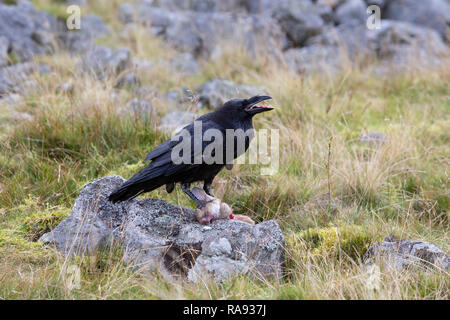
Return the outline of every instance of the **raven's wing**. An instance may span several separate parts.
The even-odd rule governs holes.
[[[179,143],[179,141],[168,139],[160,145],[148,153],[144,161],[148,161],[153,160],[158,157],[165,153],[170,152],[171,152],[172,148]],[[208,122],[212,122],[208,120],[209,114],[206,114],[201,116],[195,120],[193,121],[201,121],[204,125],[207,121]],[[182,128],[179,132],[182,130],[188,130],[190,134],[193,134],[194,122],[193,122]],[[208,126],[212,124],[208,123]]]

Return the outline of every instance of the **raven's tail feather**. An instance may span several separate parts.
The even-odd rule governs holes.
[[[167,183],[167,178],[161,175],[161,168],[151,168],[148,167],[143,170],[125,182],[116,190],[109,195],[109,200],[114,203],[131,199],[137,196],[142,193],[149,192]]]

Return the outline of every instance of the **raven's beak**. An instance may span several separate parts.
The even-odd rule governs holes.
[[[248,102],[247,106],[245,107],[245,111],[248,113],[252,115],[263,112],[272,110],[273,108],[266,105],[256,105],[260,102],[265,100],[272,99],[270,96],[256,96],[247,100]]]

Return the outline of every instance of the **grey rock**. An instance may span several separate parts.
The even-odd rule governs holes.
[[[158,89],[152,86],[143,86],[141,87],[135,88],[133,91],[133,95],[140,99],[146,99],[148,100],[158,96]]]
[[[0,36],[0,68],[5,66],[8,65],[8,58],[9,40],[4,36]]]
[[[158,127],[159,129],[167,132],[171,132],[179,128],[181,128],[190,123],[198,117],[198,115],[194,113],[186,111],[177,110],[169,113],[162,118],[160,126]]]
[[[350,61],[363,61],[378,59],[385,65],[387,69],[398,71],[405,71],[412,68],[423,67],[437,66],[442,55],[448,54],[448,48],[440,38],[436,31],[428,28],[420,27],[408,23],[389,20],[382,20],[380,29],[369,30],[365,25],[342,25],[328,29],[318,36],[308,39],[307,46],[318,45],[324,47],[336,47],[343,55],[348,57]],[[332,49],[325,49],[331,52]]]
[[[357,25],[361,24],[365,24],[368,17],[366,13],[367,6],[363,0],[348,0],[338,7],[336,11],[336,19],[337,23],[342,24]]]
[[[450,3],[446,0],[430,0],[426,1],[406,0],[391,0],[387,2],[385,11],[383,13],[383,18],[408,22],[413,24],[427,27],[436,30],[442,37],[448,41],[450,41]]]
[[[43,74],[50,72],[50,68],[45,65],[41,65],[29,62],[21,63],[2,68],[0,70],[0,96],[11,92],[15,92],[22,93],[21,85],[34,74],[38,73]]]
[[[85,186],[76,200],[71,214],[50,232],[43,235],[40,239],[44,243],[55,247],[60,251],[68,255],[76,255],[93,254],[99,249],[113,241],[115,237],[114,234],[121,225],[125,216],[127,215],[126,207],[137,201],[132,200],[125,203],[113,204],[107,200],[108,195],[121,185],[126,180],[119,176],[112,176],[95,180]]]
[[[117,175],[98,179],[86,185],[75,202],[72,213],[50,232],[43,235],[40,240],[46,244],[54,246],[65,254],[72,255],[93,254],[103,246],[113,243],[119,243],[123,249],[125,263],[135,268],[152,271],[157,270],[164,275],[173,276],[183,276],[192,281],[211,279],[219,281],[244,273],[257,278],[273,277],[279,279],[282,275],[282,268],[284,257],[284,241],[282,233],[278,225],[274,220],[266,221],[255,226],[235,220],[217,220],[207,227],[196,222],[194,211],[189,209],[171,205],[164,201],[150,198],[141,201],[133,200],[118,204],[113,204],[107,200],[108,195],[125,180]]]
[[[72,94],[74,90],[74,87],[72,83],[70,82],[64,82],[57,87],[57,91],[63,93],[68,94]]]
[[[365,0],[367,7],[371,5],[377,5],[382,10],[384,9],[388,2],[390,2],[390,0]]]
[[[334,73],[340,70],[343,63],[342,55],[338,47],[332,46],[311,45],[307,47],[289,49],[284,52],[284,60],[289,69],[297,73],[302,73],[309,74],[317,72],[329,72]]]
[[[199,106],[200,108],[204,107],[212,109],[220,107],[227,101],[236,98],[249,98],[256,95],[266,94],[267,90],[260,86],[245,84],[240,84],[224,79],[215,78],[196,88],[196,91],[199,96]]]
[[[116,87],[120,88],[125,87],[135,87],[140,85],[140,80],[136,73],[134,72],[130,72],[123,75],[121,75],[116,84]]]
[[[164,94],[164,98],[169,102],[175,105],[190,105],[195,102],[198,101],[198,96],[195,95],[192,91],[187,88],[183,88],[181,89],[175,90],[171,90],[167,92]]]
[[[362,143],[369,145],[380,145],[387,141],[387,137],[384,133],[376,132],[370,132],[366,133],[362,133],[359,138]]]
[[[20,61],[26,61],[31,59],[34,55],[53,52],[56,41],[55,30],[56,32],[56,19],[47,13],[36,10],[30,2],[26,1],[17,1],[15,5],[9,5],[0,3],[0,36],[6,37],[9,42],[9,46],[11,53],[17,57]]]
[[[96,46],[83,55],[82,60],[82,70],[86,72],[91,72],[97,76],[101,80],[105,79],[118,74],[123,71],[132,66],[131,54],[129,48],[122,48],[115,50],[113,50],[103,46]]]
[[[151,120],[153,113],[153,109],[151,105],[148,101],[139,99],[138,98],[134,98],[127,103],[127,105],[126,109],[136,118],[147,120]]]
[[[22,96],[20,95],[15,93],[11,93],[4,96],[1,96],[0,94],[0,104],[10,105],[14,105],[16,104],[22,100]]]
[[[370,246],[364,255],[364,259],[367,264],[373,264],[381,260],[386,262],[389,265],[395,268],[403,268],[413,266],[413,265],[427,267],[434,266],[447,271],[450,266],[450,257],[435,245],[424,241],[417,241],[401,240],[392,242],[384,241],[375,243]]]
[[[273,19],[256,15],[246,16],[215,12],[211,13],[188,11],[180,11],[176,12],[151,6],[145,3],[135,5],[128,4],[121,7],[123,13],[119,15],[124,22],[138,22],[146,25],[151,21],[151,31],[155,34],[160,36],[181,51],[208,57],[217,50],[220,40],[224,40],[243,45],[251,54],[255,54],[262,50],[273,53],[280,49],[285,37],[278,25]],[[131,13],[131,6],[135,9]]]
[[[295,2],[295,7],[291,2],[289,6],[281,6],[274,13],[274,17],[279,23],[286,34],[290,42],[290,46],[298,47],[299,46],[303,46],[306,40],[311,37],[319,34],[322,32],[324,25],[324,21],[323,21],[319,11],[314,7],[310,1],[303,1],[301,2]]]
[[[144,71],[153,69],[153,65],[152,61],[145,59],[138,59],[134,58],[133,61],[133,63],[136,69],[140,71]]]
[[[65,23],[61,23],[59,27],[61,30],[58,35],[59,40],[61,47],[72,53],[83,53],[94,47],[94,40],[100,37],[110,34],[110,30],[106,25],[101,18],[93,14],[81,15],[80,25],[80,29],[68,30]]]
[[[242,0],[229,0],[225,1],[209,0],[156,0],[152,1],[152,5],[169,10],[181,11],[185,11],[189,10],[199,12],[238,12],[244,9],[242,5]]]
[[[123,22],[124,23],[130,23],[134,21],[135,19],[135,13],[136,13],[134,4],[130,3],[122,3],[119,7],[119,11],[118,16],[119,20]]]
[[[428,67],[434,65],[439,65],[440,61],[440,56],[448,53],[448,48],[439,36],[437,32],[431,29],[412,25],[408,23],[385,20],[382,20],[381,28],[367,32],[367,39],[369,44],[369,48],[374,51],[379,59],[392,62],[400,67],[407,69],[409,65],[413,63],[417,66],[423,65]]]
[[[183,53],[178,55],[171,59],[170,60],[169,64],[172,71],[186,74],[194,74],[198,73],[200,69],[200,65],[195,58],[192,53]]]

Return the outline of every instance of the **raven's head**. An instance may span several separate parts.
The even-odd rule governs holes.
[[[226,112],[238,112],[245,116],[253,116],[259,113],[272,110],[273,108],[266,105],[258,105],[258,103],[272,98],[269,96],[255,96],[248,99],[234,99],[227,102],[223,105],[222,110]]]

